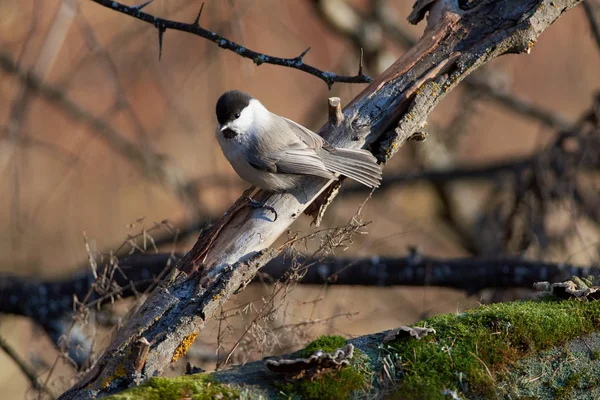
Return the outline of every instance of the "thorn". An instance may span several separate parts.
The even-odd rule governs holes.
[[[196,18],[193,24],[194,25],[199,26],[199,22],[203,9],[205,3],[203,2],[198,13]]]
[[[311,48],[309,46],[307,49],[300,54],[297,58],[297,60],[302,61],[303,57],[309,52]]]
[[[364,51],[362,47],[360,49],[359,67],[358,72],[358,76],[362,76],[363,74],[363,59]]]
[[[142,10],[145,7],[150,4],[153,0],[149,0],[144,3],[137,6],[130,7],[137,10],[138,11]]]
[[[164,31],[165,33],[166,29],[164,26],[160,26],[156,29],[158,29],[158,33],[159,37],[158,36],[159,42],[159,61],[161,60],[162,54],[163,37]]]

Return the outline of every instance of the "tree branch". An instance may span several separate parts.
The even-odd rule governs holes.
[[[254,282],[268,280],[277,281],[283,279],[293,266],[301,265],[307,270],[298,283],[305,284],[316,284],[370,286],[436,286],[464,290],[470,295],[486,288],[532,288],[533,283],[542,280],[558,281],[570,276],[600,275],[600,269],[560,263],[551,263],[513,258],[504,259],[474,258],[447,259],[421,256],[417,251],[405,257],[333,257],[315,258],[280,256],[270,262],[261,269],[261,275],[254,278]],[[84,267],[74,276],[61,280],[44,280],[7,274],[0,274],[0,313],[14,314],[28,317],[44,327],[71,314],[74,308],[73,298],[83,299],[87,297],[87,306],[96,306],[113,302],[115,298],[127,298],[146,291],[157,283],[157,279],[169,264],[179,259],[181,255],[166,253],[143,253],[123,259],[119,263],[120,273],[114,274],[111,286],[114,290],[110,294],[94,291],[88,296],[91,284],[96,280],[89,266]],[[98,268],[97,275],[104,275],[108,265]]]
[[[267,249],[330,183],[318,178],[305,178],[302,186],[288,193],[269,193],[260,191],[252,197],[276,209],[279,216],[276,222],[265,216],[264,210],[247,208],[245,193],[218,223],[201,234],[196,244],[178,263],[178,270],[174,270],[162,285],[156,289],[118,333],[95,367],[77,384],[63,395],[62,399],[83,399],[117,391],[160,373],[183,353],[218,308],[275,255],[276,251]],[[468,74],[489,60],[506,53],[527,52],[543,31],[569,8],[577,4],[578,0],[512,0],[499,7],[495,1],[484,0],[475,5],[470,1],[468,10],[460,10],[452,0],[437,0],[434,4],[425,34],[417,44],[345,107],[343,124],[337,130],[328,123],[318,132],[334,146],[348,148],[371,147],[382,163],[387,161],[411,135],[422,127],[434,106]],[[153,345],[142,371],[123,371],[123,365],[137,342],[143,336]],[[180,271],[197,271],[188,277]]]
[[[294,58],[281,58],[268,55],[251,50],[224,37],[201,27],[199,22],[204,3],[203,3],[195,20],[191,24],[159,18],[141,11],[141,9],[147,6],[152,0],[146,2],[138,6],[128,6],[112,0],[92,0],[96,3],[153,25],[157,28],[159,41],[159,60],[162,53],[163,36],[167,29],[187,32],[209,40],[215,43],[220,47],[234,52],[242,57],[250,59],[258,66],[262,64],[271,64],[296,69],[317,77],[325,82],[330,89],[334,83],[370,83],[373,79],[359,71],[357,76],[346,76],[338,75],[332,72],[320,70],[304,62],[304,57],[310,49],[310,47]]]
[[[545,109],[525,99],[507,91],[494,86],[489,80],[477,73],[465,78],[464,84],[467,89],[477,91],[485,96],[510,110],[526,117],[535,119],[545,125],[552,128],[559,129],[570,129],[572,126],[569,121],[555,111]],[[374,15],[376,19],[386,34],[403,47],[411,46],[415,43],[414,39],[402,29],[396,10],[386,5],[387,0],[376,0]]]

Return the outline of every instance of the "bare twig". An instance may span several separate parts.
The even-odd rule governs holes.
[[[369,83],[373,79],[359,71],[359,75],[353,76],[343,76],[327,71],[322,71],[304,62],[304,57],[310,49],[310,47],[296,57],[290,58],[281,58],[268,55],[251,50],[224,37],[201,27],[199,24],[199,17],[204,5],[203,3],[198,15],[193,23],[185,23],[159,18],[141,11],[142,8],[148,5],[150,1],[144,3],[139,6],[127,6],[118,2],[110,0],[93,0],[94,2],[114,10],[128,15],[153,25],[157,28],[159,43],[159,59],[162,53],[163,36],[167,29],[169,29],[191,33],[214,42],[220,47],[234,52],[242,57],[250,59],[258,66],[262,64],[269,64],[287,67],[300,70],[317,77],[325,82],[329,88],[335,83]]]

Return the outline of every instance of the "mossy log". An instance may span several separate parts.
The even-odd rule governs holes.
[[[115,400],[151,399],[260,398],[334,399],[383,397],[397,399],[557,399],[581,399],[600,398],[600,302],[590,301],[549,299],[488,305],[463,312],[432,317],[415,325],[435,330],[419,339],[410,335],[388,331],[347,340],[338,336],[324,336],[311,343],[306,348],[283,358],[304,358],[320,350],[330,352],[349,343],[356,349],[349,365],[338,369],[325,370],[296,379],[283,378],[266,369],[264,360],[221,371],[174,378],[154,378],[145,384],[110,397]]]

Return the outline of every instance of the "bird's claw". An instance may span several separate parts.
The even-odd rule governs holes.
[[[247,199],[251,207],[256,208],[262,208],[270,211],[274,214],[274,218],[273,221],[277,220],[278,215],[275,209],[271,206],[266,205],[264,201],[262,202],[256,200],[249,196],[247,196]]]

